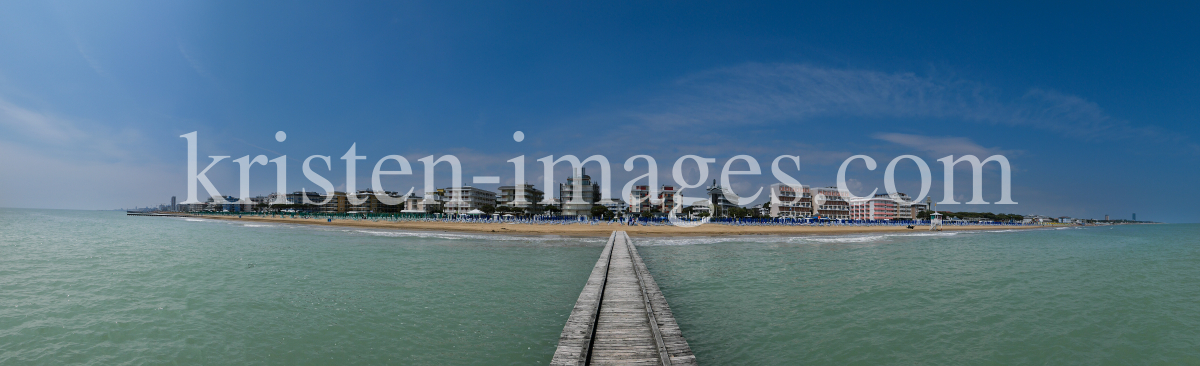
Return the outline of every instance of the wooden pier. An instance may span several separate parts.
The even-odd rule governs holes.
[[[625,231],[615,231],[611,235],[584,288],[564,328],[551,364],[560,366],[573,365],[696,365],[695,357],[679,329],[663,295],[642,261]]]

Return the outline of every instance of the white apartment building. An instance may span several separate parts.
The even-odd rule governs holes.
[[[717,184],[716,179],[714,179],[712,185],[708,187],[707,191],[712,208],[718,212],[712,213],[715,216],[727,216],[728,210],[738,206],[727,199],[723,187]]]
[[[603,202],[596,203],[602,205],[615,215],[620,215],[627,212],[629,205],[623,200],[618,199],[607,203]]]
[[[590,176],[586,175],[585,167],[575,170],[573,175],[569,177],[566,184],[559,184],[559,203],[562,211],[562,215],[569,216],[590,216],[591,207],[600,200],[599,193],[599,185],[591,181]]]
[[[487,205],[495,206],[497,196],[495,192],[490,191],[469,186],[465,186],[456,189],[452,187],[439,190],[445,200],[443,208],[445,213],[460,213],[464,214]]]
[[[674,197],[676,192],[675,187],[667,185],[662,185],[655,197],[650,196],[649,186],[645,185],[636,185],[631,188],[629,200],[628,212],[632,213],[651,212],[661,212],[666,213],[675,206]]]
[[[710,208],[710,201],[706,199],[694,201],[689,207],[691,208],[691,216],[695,218],[696,217],[712,217],[712,211]]]
[[[915,220],[920,212],[928,211],[928,202],[932,201],[927,197],[925,203],[919,202],[914,202],[908,205],[898,202],[897,203],[896,219],[903,220]],[[911,202],[913,198],[904,193],[898,193],[896,198],[906,202]]]
[[[497,197],[497,205],[502,206],[514,207],[527,209],[543,200],[544,196],[544,192],[535,188],[533,184],[522,184],[519,189],[515,186],[503,186],[499,187],[500,194]],[[523,193],[523,198],[524,202],[517,202],[518,193]]]

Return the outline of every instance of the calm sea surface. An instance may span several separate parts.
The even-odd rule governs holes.
[[[256,224],[175,218],[130,217],[114,212],[0,209],[0,364],[421,364],[532,365],[548,363],[568,314],[604,244],[602,239],[503,236]],[[1007,232],[736,238],[633,238],[701,363],[710,365],[981,364],[1200,364],[1200,225],[1149,225]]]

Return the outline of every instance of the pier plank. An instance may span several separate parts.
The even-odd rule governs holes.
[[[612,233],[565,327],[551,365],[696,365],[696,360],[673,317],[664,297],[641,259],[627,234],[623,230]]]

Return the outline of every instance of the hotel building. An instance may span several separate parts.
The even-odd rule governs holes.
[[[498,206],[506,206],[510,207],[528,209],[532,206],[537,204],[544,199],[544,192],[535,188],[533,184],[522,184],[519,191],[516,186],[503,186],[499,187],[500,193],[496,200]],[[518,193],[524,193],[523,201],[517,201]]]
[[[886,194],[877,194],[872,198],[850,203],[850,218],[857,220],[892,220],[897,218],[897,209],[898,203]]]
[[[824,188],[816,188],[813,193],[815,198],[825,197],[823,204],[815,205],[822,202],[814,202],[814,216],[827,219],[850,219],[850,207],[845,198],[850,194],[840,191],[835,187],[826,187]],[[814,201],[820,201],[818,198]]]
[[[327,199],[329,200],[322,205],[318,205],[319,209],[319,212],[326,213],[346,213],[348,209],[349,205],[345,192],[335,192],[330,195],[322,195],[320,200],[313,201],[317,203],[323,202]]]
[[[620,215],[627,212],[629,206],[624,200],[618,199],[607,203],[603,202],[599,202],[596,204],[602,205],[615,215]]]
[[[398,213],[403,211],[405,207],[405,203],[403,200],[403,195],[397,192],[386,191],[381,193],[372,192],[367,190],[360,190],[357,195],[363,202],[359,204],[355,204],[348,202],[348,213]],[[379,195],[384,195],[394,201],[400,201],[396,204],[388,204],[379,199]]]
[[[649,186],[645,185],[636,185],[631,189],[629,198],[628,212],[632,213],[651,212],[660,212],[665,213],[674,207],[674,196],[676,192],[675,187],[667,185],[662,185],[656,197],[652,199],[658,203],[651,202]]]
[[[430,196],[430,200],[426,200],[424,197],[414,195],[408,197],[405,201],[402,213],[429,213],[441,207],[442,200],[434,194]]]
[[[729,209],[737,206],[726,198],[723,187],[717,184],[716,180],[714,178],[712,185],[707,190],[709,197],[709,201],[716,212],[710,214],[714,216],[725,216]]]
[[[778,202],[770,202],[770,217],[800,218],[813,217],[838,220],[851,219],[850,203],[845,200],[849,193],[838,191],[836,187],[812,188],[805,186],[801,186],[801,192],[797,192],[787,185],[780,183],[771,185],[771,192],[778,198]]]
[[[907,205],[897,202],[897,210],[896,219],[903,220],[916,220],[920,212],[928,211],[928,203],[924,203],[914,202]],[[911,197],[904,193],[898,193],[897,198],[906,202],[913,201]],[[930,202],[928,198],[925,201]]]
[[[464,186],[456,189],[452,187],[450,188],[439,189],[438,191],[446,200],[444,203],[444,212],[449,213],[459,213],[464,214],[487,205],[495,206],[497,196],[495,192],[490,191],[469,186]]]
[[[770,194],[774,197],[778,199],[778,202],[771,201],[770,207],[769,216],[773,218],[803,218],[812,216],[813,211],[812,204],[812,197],[808,186],[801,186],[801,191],[799,192],[789,186],[782,183],[775,183],[770,186]]]
[[[693,218],[698,217],[704,217],[702,216],[712,217],[712,213],[710,209],[709,203],[712,202],[708,199],[695,200],[690,206],[691,210],[691,215]]]
[[[591,211],[591,207],[600,200],[600,188],[598,184],[591,181],[590,176],[586,175],[585,168],[578,168],[571,177],[568,177],[566,184],[559,184],[558,190],[559,204],[562,211],[562,215],[571,216],[589,216]],[[575,196],[578,189],[579,196]]]

